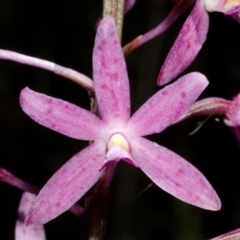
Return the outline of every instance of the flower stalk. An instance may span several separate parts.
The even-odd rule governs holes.
[[[84,75],[72,69],[64,67],[49,61],[25,55],[11,51],[2,49],[0,49],[0,59],[9,60],[15,62],[17,62],[21,64],[28,65],[44,69],[66,78],[76,83],[89,90],[89,91],[93,91],[93,83],[91,79]]]
[[[114,18],[118,34],[119,39],[121,39],[122,33],[123,22],[124,8],[124,0],[104,0],[103,3],[103,17],[110,16],[111,16]]]

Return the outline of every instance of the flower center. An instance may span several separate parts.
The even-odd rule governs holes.
[[[127,152],[130,152],[130,147],[127,141],[121,134],[117,133],[118,134],[113,134],[109,140],[108,143],[107,148],[108,152],[112,147],[117,146],[121,148]]]

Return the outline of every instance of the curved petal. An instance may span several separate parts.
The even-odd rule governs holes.
[[[237,21],[240,23],[240,7],[239,5],[237,11],[229,15],[232,17]]]
[[[106,128],[106,124],[93,114],[90,112],[75,105],[59,99],[50,97],[46,95],[39,93],[33,91],[26,87],[22,91],[20,95],[20,104],[24,112],[37,122],[42,125],[67,136],[70,137],[83,140],[93,140],[101,138],[103,132]]]
[[[239,240],[240,238],[240,228],[237,229],[232,231],[231,231],[227,233],[221,235],[217,237],[210,239],[211,240]]]
[[[93,70],[94,86],[96,94],[97,101],[99,109],[102,119],[106,121],[111,124],[122,123],[126,122],[129,118],[130,114],[130,98],[129,85],[125,61],[120,43],[117,34],[113,18],[111,17],[105,17],[100,23],[97,32],[93,54]]]
[[[131,154],[128,152],[117,146],[114,146],[107,152],[106,157],[104,161],[104,163],[103,168],[111,162],[113,162],[111,161],[117,162],[122,159],[123,160],[126,162],[127,162],[136,167],[138,167],[132,158]]]
[[[238,94],[238,95],[234,97],[232,101],[231,101],[229,105],[226,113],[225,114],[225,119],[226,117],[225,123],[230,126],[240,126],[240,94]]]
[[[184,24],[167,57],[160,71],[157,82],[158,85],[163,85],[169,82],[188,67],[197,55],[206,39],[207,32],[208,32],[209,21],[209,17],[204,7],[204,1],[198,0],[195,5],[192,11]]]
[[[126,14],[135,4],[136,0],[125,0],[124,7],[124,13]]]
[[[27,216],[25,223],[28,225],[32,225],[43,224],[51,220],[70,208],[73,204],[77,201],[96,183],[99,178],[101,173],[99,170],[101,168],[105,154],[105,145],[101,142],[94,142],[83,150],[74,156],[54,174],[42,189],[34,202],[32,207]]]
[[[182,3],[177,3],[171,11],[163,21],[159,23],[156,27],[153,28],[149,31],[143,34],[137,43],[137,47],[141,46],[142,45],[156,37],[160,35],[168,29],[176,20],[188,7],[190,2],[184,1],[180,2]]]
[[[203,90],[208,84],[208,82],[205,76],[199,73],[190,73],[180,78],[179,80],[159,91],[148,100],[131,118],[127,124],[127,129],[132,132],[136,136],[141,136],[148,135],[154,133],[158,133],[162,131],[167,127],[175,122],[182,114],[186,112],[193,102],[196,100]]]
[[[202,173],[198,171],[195,167],[178,155],[171,151],[157,144],[147,140],[143,138],[138,138],[133,142],[134,146],[132,155],[138,165],[154,183],[167,192],[171,194],[177,198],[185,202],[205,209],[212,210],[219,210],[221,207],[221,203],[216,193],[212,187]]]
[[[15,240],[46,240],[44,228],[43,226],[27,227],[24,223],[25,218],[28,212],[31,207],[33,202],[36,197],[36,195],[26,192],[22,195],[18,211],[18,217],[15,229]]]
[[[212,97],[210,98],[206,98],[198,101],[193,104],[175,123],[179,122],[191,117],[206,115],[217,114],[226,114],[228,110],[231,105],[231,101],[221,98],[216,97]]]

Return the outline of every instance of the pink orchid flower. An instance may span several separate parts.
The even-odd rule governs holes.
[[[86,193],[98,180],[105,166],[121,159],[141,169],[158,186],[183,201],[205,209],[214,210],[219,210],[221,206],[219,198],[207,180],[195,167],[173,152],[161,146],[142,137],[154,133],[159,133],[179,118],[197,98],[208,83],[207,79],[201,73],[192,73],[182,77],[176,82],[159,91],[153,96],[130,118],[130,92],[125,60],[112,17],[106,17],[100,22],[97,32],[93,54],[93,75],[96,98],[101,118],[86,110],[64,101],[35,92],[27,88],[23,89],[20,96],[20,103],[24,112],[37,122],[53,130],[73,138],[93,141],[90,145],[75,155],[54,174],[42,189],[36,199],[26,219],[26,224],[44,224],[68,209]]]
[[[237,139],[240,145],[240,128],[239,130],[240,124],[240,94],[239,94],[232,99],[234,100],[227,100],[222,98],[216,97],[206,98],[196,102],[190,107],[188,111],[183,114],[178,120],[177,122],[179,122],[188,118],[196,116],[206,115],[219,114],[223,115],[224,121],[224,122],[227,126],[231,128]]]
[[[207,98],[200,100],[196,102],[182,115],[178,121],[181,121],[187,118],[189,118],[195,116],[205,115],[216,114],[222,114],[224,117],[224,121],[227,126],[234,127],[239,127],[240,125],[240,94],[239,94],[232,99],[234,100],[227,100],[222,98],[216,97]]]
[[[15,240],[46,240],[44,228],[42,225],[31,227],[27,227],[24,222],[27,214],[33,203],[35,198],[36,198],[36,195],[33,194],[28,192],[24,192],[20,201],[20,203],[18,211],[18,216],[15,229]]]
[[[205,0],[205,6],[207,11],[212,12],[214,11],[221,12],[232,17],[239,22],[240,22],[240,1],[238,0]]]
[[[195,5],[180,31],[178,36],[175,41],[159,73],[158,79],[157,81],[158,85],[163,85],[167,83],[173,79],[177,76],[188,67],[197,55],[206,39],[207,34],[209,25],[209,19],[208,12],[217,11],[223,12],[226,15],[230,15],[240,22],[240,0],[197,0]]]

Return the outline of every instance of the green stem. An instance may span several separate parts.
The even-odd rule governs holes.
[[[103,0],[103,17],[108,16],[113,16],[115,20],[117,30],[119,38],[121,41],[122,29],[123,24],[124,8],[124,0]]]

